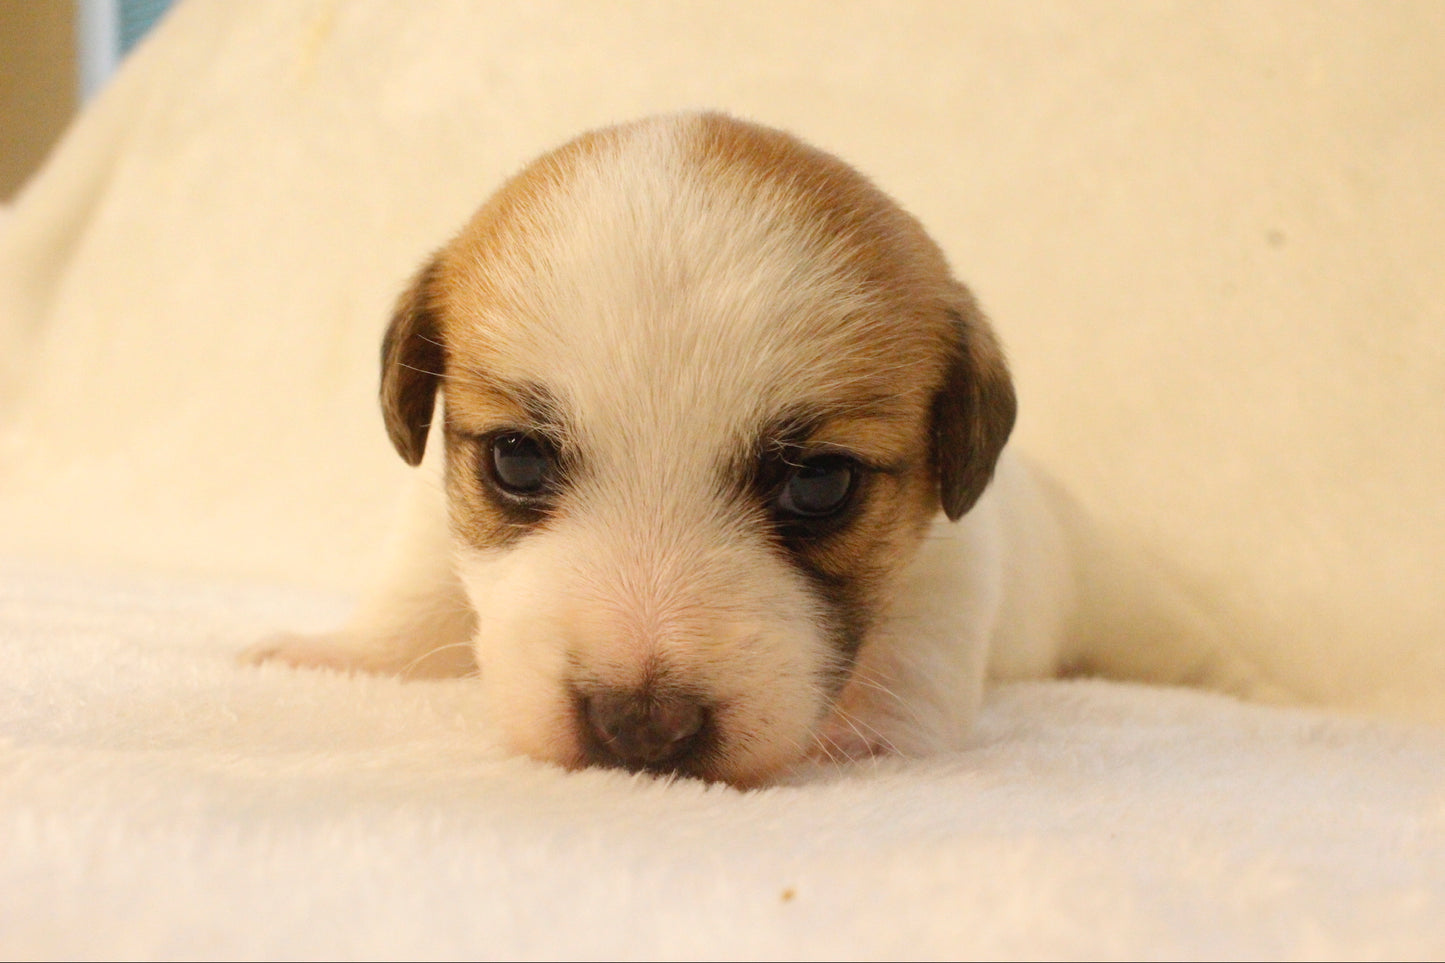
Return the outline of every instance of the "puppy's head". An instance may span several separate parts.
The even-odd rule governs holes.
[[[422,459],[437,389],[443,392],[446,480],[459,571],[479,620],[475,645],[490,703],[512,748],[571,766],[606,764],[754,784],[809,752],[861,649],[886,617],[900,574],[939,509],[956,520],[980,497],[1014,420],[1014,395],[997,344],[971,298],[917,222],[847,165],[782,133],[715,114],[654,119],[585,135],[535,162],[503,187],[420,273],[402,300],[383,347],[382,401],[391,439],[409,463]]]

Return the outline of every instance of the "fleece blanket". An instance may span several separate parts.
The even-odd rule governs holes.
[[[182,4],[143,45],[0,222],[0,954],[7,957],[1024,958],[1427,958],[1445,953],[1445,559],[1445,342],[1438,309],[1445,300],[1445,16],[1437,4],[907,4],[257,2]],[[581,129],[646,113],[707,105],[795,130],[858,164],[923,219],[980,296],[1008,345],[1024,408],[1016,438],[1112,536],[1133,544],[1297,705],[1251,706],[1218,694],[1095,680],[1045,681],[998,688],[968,749],[942,757],[814,768],[754,792],[598,771],[567,773],[497,752],[466,680],[412,683],[235,664],[239,649],[276,629],[324,629],[342,618],[381,555],[404,467],[389,450],[375,412],[375,358],[388,306],[409,272],[510,170]]]

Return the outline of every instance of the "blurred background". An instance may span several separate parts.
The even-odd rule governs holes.
[[[9,201],[39,166],[83,102],[101,89],[120,61],[168,9],[174,0],[0,0],[0,202]]]
[[[1259,664],[1313,700],[1444,721],[1445,545],[1445,259],[1445,2],[1068,0],[689,0],[269,0],[160,4],[0,0],[7,222],[0,236],[0,552],[106,566],[350,587],[379,544],[397,490],[408,478],[375,413],[376,348],[393,300],[416,265],[512,170],[583,129],[652,112],[709,106],[784,127],[848,159],[921,217],[995,320],[1024,400],[1015,436],[1111,534],[1155,557]],[[135,50],[19,196],[12,194],[88,95],[102,86],[128,44]]]

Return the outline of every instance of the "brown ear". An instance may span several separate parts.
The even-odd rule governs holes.
[[[389,438],[403,459],[413,467],[422,461],[433,413],[436,394],[446,363],[434,298],[434,286],[439,263],[434,259],[419,272],[399,301],[383,341],[381,359],[380,401]]]
[[[957,340],[942,384],[934,401],[934,453],[942,505],[950,521],[960,519],[974,504],[990,482],[1001,451],[1012,430],[1016,414],[1016,399],[1003,354],[995,335],[969,293],[960,291],[960,299],[949,312],[956,328]]]

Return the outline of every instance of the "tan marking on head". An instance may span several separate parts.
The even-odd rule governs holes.
[[[1011,381],[994,334],[967,289],[953,279],[944,256],[916,219],[849,165],[782,132],[740,122],[724,115],[710,114],[698,118],[700,162],[722,182],[743,184],[754,195],[773,193],[786,199],[792,215],[812,226],[814,236],[869,295],[869,316],[849,326],[856,350],[841,352],[839,379],[855,385],[863,383],[910,398],[926,398],[933,427],[926,439],[940,503],[955,520],[971,507],[991,477],[995,461],[1012,428],[1016,408]],[[896,363],[879,364],[878,347],[883,345]]]
[[[447,248],[438,269],[438,279],[446,291],[444,302],[450,308],[447,332],[465,338],[468,324],[476,319],[478,309],[504,296],[507,286],[497,283],[503,275],[516,276],[539,270],[535,258],[546,255],[545,231],[539,226],[550,200],[566,193],[580,168],[595,164],[619,141],[621,128],[608,128],[588,132],[541,156],[511,177],[481,206]]]
[[[949,269],[941,251],[912,216],[849,164],[782,131],[744,122],[721,114],[703,114],[697,120],[700,130],[695,144],[700,163],[711,175],[757,192],[759,188],[776,192],[790,201],[791,215],[815,228],[819,238],[837,240],[838,249],[864,286],[898,293],[900,302],[941,307],[950,283]]]

